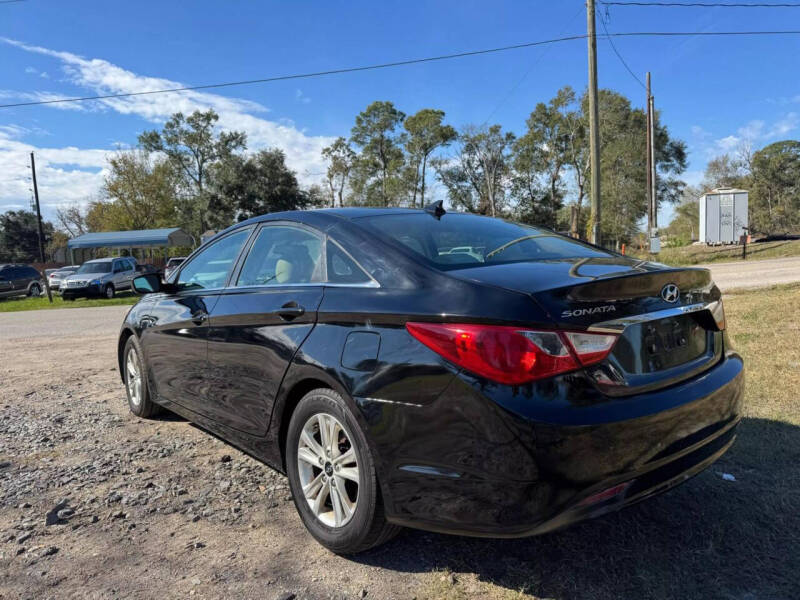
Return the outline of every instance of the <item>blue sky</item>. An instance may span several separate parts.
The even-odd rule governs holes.
[[[149,1],[29,0],[0,6],[0,104],[39,98],[109,93],[256,78],[361,65],[507,45],[586,32],[583,0],[508,2],[449,1],[363,2]],[[281,146],[303,183],[317,182],[323,169],[318,153],[335,135],[348,135],[355,115],[373,100],[391,100],[408,115],[425,106],[443,109],[452,125],[493,122],[520,133],[532,108],[567,84],[583,91],[587,77],[586,42],[581,40],[563,44],[384,70],[190,93],[170,94],[88,103],[0,109],[0,211],[28,206],[30,197],[27,166],[31,149],[37,152],[37,173],[45,216],[52,217],[56,206],[92,199],[99,192],[107,153],[117,147],[135,144],[139,132],[159,126],[173,111],[212,107],[220,113],[222,126],[247,131],[251,149]],[[687,141],[690,153],[689,183],[698,182],[708,158],[748,140],[757,148],[775,140],[798,136],[800,124],[800,81],[797,76],[800,36],[729,38],[627,38],[614,43],[636,74],[651,70],[657,106],[672,134]],[[800,10],[609,8],[608,31],[698,31],[799,29]],[[599,40],[599,85],[619,90],[643,107],[644,91],[619,62],[606,41]]]

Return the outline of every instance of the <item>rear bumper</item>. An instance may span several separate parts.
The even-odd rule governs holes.
[[[730,352],[720,363],[702,375],[665,390],[609,401],[607,414],[593,405],[582,418],[573,413],[554,423],[503,410],[480,415],[481,423],[459,428],[448,423],[438,428],[436,441],[426,438],[423,430],[416,441],[426,451],[412,456],[405,447],[384,466],[384,485],[389,519],[397,524],[447,533],[493,537],[520,537],[548,532],[578,521],[617,510],[673,488],[712,464],[733,444],[741,415],[744,377],[741,357]],[[460,375],[436,404],[453,403],[462,417],[469,414],[475,388]],[[619,416],[621,403],[626,403],[630,419],[607,419],[602,414]],[[533,408],[540,399],[535,396],[523,399]]]

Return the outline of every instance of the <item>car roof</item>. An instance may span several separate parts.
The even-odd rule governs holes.
[[[256,223],[277,220],[289,220],[318,225],[333,224],[341,220],[350,220],[368,216],[374,216],[400,214],[425,213],[422,209],[403,208],[359,207],[342,207],[340,208],[331,208],[288,211],[269,213],[251,218],[228,229],[232,229]]]
[[[94,259],[87,261],[83,264],[90,263],[96,263],[111,262],[115,260],[126,259],[130,257],[108,257],[106,258],[102,258]]]

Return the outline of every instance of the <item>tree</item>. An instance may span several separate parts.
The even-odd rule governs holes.
[[[735,187],[741,186],[743,180],[746,176],[745,169],[747,168],[741,159],[733,157],[728,154],[723,154],[714,158],[708,162],[706,167],[703,181],[701,185],[702,192],[709,191],[716,188]]]
[[[344,191],[356,158],[356,154],[349,145],[344,137],[339,137],[329,146],[322,149],[322,157],[327,161],[328,165],[326,172],[326,180],[329,187],[330,197],[330,206],[335,208],[337,197],[339,206],[344,206]]]
[[[670,237],[669,244],[675,246],[681,246],[686,245],[697,239],[699,232],[699,209],[698,198],[703,194],[699,188],[687,186],[684,190],[682,200],[675,208],[675,214],[669,225],[665,229],[665,233]]]
[[[404,163],[402,145],[405,140],[403,133],[397,133],[397,128],[404,122],[405,114],[394,107],[393,103],[386,101],[375,101],[356,117],[355,124],[351,131],[351,142],[360,149],[360,154],[354,166],[353,187],[359,201],[366,204],[395,205],[399,203],[403,189],[403,184],[401,174]]]
[[[562,174],[568,159],[568,152],[571,131],[568,121],[569,107],[575,103],[575,92],[568,86],[558,91],[557,95],[547,103],[538,103],[526,122],[527,132],[514,143],[513,156],[514,175],[512,179],[512,185],[528,220],[555,228],[558,211],[561,207],[564,194]],[[546,193],[542,194],[537,181],[541,176],[544,180]]]
[[[86,220],[85,211],[77,204],[70,204],[72,205],[56,208],[56,217],[61,229],[65,231],[72,237],[76,237],[82,235],[88,231]]]
[[[34,212],[23,210],[10,210],[0,216],[0,262],[17,262],[24,263],[37,262],[39,258],[39,246],[37,216]],[[54,232],[54,226],[49,222],[43,221],[43,230],[44,236],[43,245],[47,245]]]
[[[751,162],[751,191],[749,199],[750,219],[750,226],[753,231],[771,234],[782,234],[800,230],[800,141],[787,140],[771,144],[753,154]]]
[[[108,159],[108,174],[105,179],[103,191],[107,199],[115,205],[113,210],[106,211],[102,226],[104,230],[133,230],[175,226],[178,219],[176,207],[176,192],[179,182],[179,176],[170,160],[155,158],[144,149],[119,151]]]
[[[181,174],[184,185],[184,190],[188,200],[181,208],[187,213],[184,218],[189,229],[199,235],[208,229],[210,195],[208,191],[210,174],[216,164],[230,159],[238,152],[246,149],[246,133],[236,131],[215,133],[214,129],[219,117],[213,109],[204,112],[196,111],[187,117],[180,113],[175,113],[165,124],[162,131],[147,131],[139,136],[139,143],[147,152],[163,152]]]
[[[448,190],[448,195],[453,205],[474,212],[496,216],[504,205],[506,181],[509,171],[509,152],[515,138],[512,132],[503,133],[500,125],[493,125],[488,128],[480,128],[473,126],[466,126],[459,135],[456,160],[448,161],[437,161],[436,165],[439,178]]]
[[[210,214],[213,215],[212,224],[221,227],[235,220],[241,221],[261,214],[305,208],[311,200],[319,197],[319,191],[314,191],[314,198],[300,188],[295,173],[286,167],[284,151],[276,148],[262,151],[246,158],[236,154],[214,168],[214,187],[210,194]]]
[[[445,115],[444,111],[432,109],[422,109],[405,120],[404,127],[408,134],[405,146],[408,154],[409,166],[412,173],[413,182],[412,207],[416,207],[417,194],[419,190],[421,207],[425,205],[426,171],[429,157],[437,148],[449,145],[457,136],[456,130],[451,126],[441,124]]]
[[[638,231],[640,222],[647,212],[646,177],[646,116],[643,110],[632,108],[628,99],[616,92],[609,90],[600,90],[600,138],[602,142],[601,167],[601,177],[603,210],[602,237],[618,246],[623,242],[629,242]],[[684,184],[676,177],[686,169],[686,150],[684,142],[671,138],[666,127],[659,123],[657,112],[655,131],[655,153],[658,176],[658,196],[660,202],[674,203],[680,200]],[[581,106],[585,115],[588,111],[588,100],[585,96]]]

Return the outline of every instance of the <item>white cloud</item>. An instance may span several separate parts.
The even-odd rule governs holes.
[[[790,112],[773,124],[771,128],[766,132],[765,137],[770,139],[784,136],[798,128],[800,124],[800,115],[794,112]]]
[[[84,201],[98,191],[103,181],[108,151],[99,149],[80,149],[73,147],[36,147],[17,139],[28,131],[17,126],[2,126],[0,130],[0,162],[3,166],[0,176],[0,211],[11,209],[28,208],[31,196],[30,151],[35,152],[39,193],[44,212],[49,218],[56,207]]]
[[[303,93],[301,89],[297,89],[295,95],[296,100],[305,104],[309,104],[311,102],[311,98],[307,96]]]
[[[298,178],[305,184],[316,182],[324,167],[320,154],[322,148],[332,142],[333,138],[309,135],[295,127],[291,120],[268,120],[263,117],[269,110],[261,103],[200,91],[182,92],[99,99],[85,102],[54,103],[46,106],[54,109],[85,112],[106,111],[137,116],[153,124],[161,124],[177,111],[185,113],[212,108],[220,115],[219,127],[228,130],[240,130],[247,133],[249,150],[253,151],[268,147],[279,147],[286,153],[288,166],[298,172]],[[5,125],[0,134],[0,164],[6,165],[20,163],[24,171],[14,167],[0,169],[0,210],[16,205],[28,205],[27,153],[36,150],[40,195],[44,202],[62,203],[85,198],[94,194],[99,189],[108,149],[38,148],[23,143],[17,139],[27,134],[17,125]],[[98,58],[88,59],[72,53],[50,49],[0,37],[0,41],[26,52],[41,55],[55,60],[68,82],[88,90],[77,95],[96,96],[131,93],[185,87],[186,83],[138,74]],[[0,89],[0,96],[5,102],[59,100],[71,95],[55,91],[20,92]],[[304,104],[311,100],[298,89],[295,97]],[[134,142],[137,132],[130,132],[130,141]],[[87,167],[94,169],[90,172],[79,169]]]

